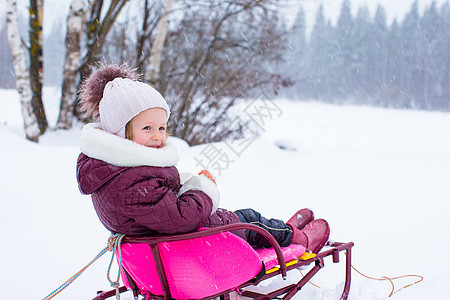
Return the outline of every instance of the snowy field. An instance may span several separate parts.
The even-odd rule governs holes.
[[[450,255],[450,220],[448,216],[450,195],[450,113],[410,111],[279,101],[262,118],[253,120],[263,128],[262,135],[231,144],[220,143],[191,147],[180,141],[180,171],[199,171],[199,162],[221,167],[217,181],[222,194],[221,207],[232,209],[253,207],[267,216],[287,220],[298,208],[309,207],[315,211],[316,217],[328,219],[331,227],[331,238],[336,241],[354,241],[353,265],[366,274],[375,277],[419,274],[425,281],[394,294],[393,299],[450,299]],[[0,226],[1,242],[0,299],[41,299],[84,266],[107,245],[108,233],[98,220],[89,197],[79,194],[75,176],[75,170],[80,132],[79,126],[69,131],[48,131],[38,145],[24,139],[18,96],[14,90],[0,90],[0,193]],[[98,289],[110,290],[106,275],[111,253],[107,253],[55,299],[92,299]],[[339,299],[344,279],[344,263],[332,264],[331,260],[326,260],[326,267],[311,281],[319,287],[308,285],[294,299]],[[386,299],[391,289],[390,282],[369,280],[353,272],[350,299]],[[50,124],[55,125],[58,93],[46,88],[44,96]],[[214,150],[222,155],[221,165],[206,160],[207,154]],[[398,288],[417,279],[409,278],[395,283]],[[296,269],[287,276],[292,280],[301,277]],[[273,279],[269,285],[281,285],[282,279]],[[130,295],[124,294],[121,299],[131,299]],[[257,106],[256,102],[249,106],[249,111]]]

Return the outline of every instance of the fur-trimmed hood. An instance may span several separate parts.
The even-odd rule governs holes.
[[[210,216],[214,214],[219,204],[220,195],[216,185],[204,175],[191,176],[181,187],[179,173],[175,165],[178,159],[177,150],[173,140],[168,139],[165,147],[159,149],[149,148],[99,129],[99,124],[94,123],[83,126],[80,146],[82,153],[78,156],[77,167],[77,179],[80,191],[84,194],[91,194],[94,207],[101,221],[108,230],[131,235],[174,234],[196,230],[202,226]]]
[[[176,147],[169,136],[166,145],[162,148],[158,149],[147,147],[117,136],[102,130],[100,123],[91,123],[86,125],[82,128],[80,147],[81,151],[86,155],[93,158],[98,159],[113,165],[123,167],[150,166],[163,167],[174,166],[179,159]]]

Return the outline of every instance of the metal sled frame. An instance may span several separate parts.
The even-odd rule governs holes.
[[[245,230],[255,231],[265,237],[270,243],[274,249],[278,259],[279,269],[263,276],[256,280],[252,280],[242,283],[237,287],[241,292],[243,296],[259,300],[266,300],[275,298],[279,296],[284,295],[281,299],[290,299],[320,270],[325,266],[324,257],[331,256],[333,263],[337,263],[341,260],[339,256],[341,251],[345,251],[346,258],[345,263],[345,282],[341,300],[346,300],[348,296],[351,282],[351,248],[355,245],[351,242],[345,243],[332,243],[330,247],[308,260],[299,260],[297,263],[287,266],[280,246],[272,235],[262,228],[255,225],[244,223],[232,224],[184,234],[164,236],[146,237],[137,237],[125,236],[122,241],[125,243],[148,243],[151,248],[164,295],[149,295],[147,299],[164,300],[172,299],[170,292],[168,282],[159,252],[159,243],[164,242],[187,240],[206,236],[228,231]],[[281,275],[284,280],[287,276],[287,271],[309,265],[314,263],[314,265],[304,276],[301,280],[294,284],[290,284],[286,286],[265,294],[261,294],[256,292],[243,290],[242,289],[249,286],[256,286],[262,281],[275,276]],[[235,292],[237,289],[229,289],[203,299],[212,299],[218,297],[222,300],[230,300],[230,293]],[[93,300],[102,300],[115,296],[116,290],[109,291],[99,291]],[[134,281],[127,272],[123,270],[132,289],[135,299],[139,297],[139,291]],[[123,286],[119,289],[120,294],[127,291],[127,287]]]

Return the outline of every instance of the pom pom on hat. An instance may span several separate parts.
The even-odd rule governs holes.
[[[97,68],[93,68],[91,74],[84,82],[81,86],[79,100],[80,110],[85,118],[89,118],[95,121],[99,121],[99,104],[103,97],[104,89],[107,83],[117,78],[128,78],[132,80],[138,80],[140,76],[137,72],[136,68],[131,68],[124,64],[120,65],[112,64],[100,64]]]
[[[131,69],[124,65],[120,66],[111,65],[99,69],[92,73],[83,87],[81,95],[81,108],[85,111],[87,116],[93,117],[99,119],[103,130],[124,138],[126,124],[134,117],[143,111],[152,108],[161,108],[166,111],[168,120],[170,114],[170,110],[164,98],[156,89],[145,83],[137,81],[138,75],[135,69]]]

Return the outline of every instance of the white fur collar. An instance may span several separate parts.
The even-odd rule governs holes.
[[[178,160],[178,155],[176,146],[172,143],[170,137],[167,140],[167,144],[162,148],[156,149],[140,145],[130,140],[125,139],[109,133],[100,129],[101,125],[98,123],[91,123],[85,125],[82,130],[81,137],[80,148],[83,153],[90,157],[98,159],[117,166],[127,167],[144,166],[154,166],[161,167],[174,166]]]

